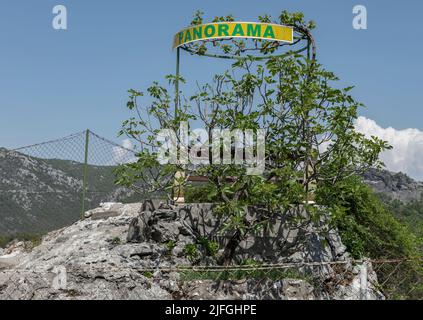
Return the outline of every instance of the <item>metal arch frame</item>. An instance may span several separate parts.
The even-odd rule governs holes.
[[[316,55],[317,53],[315,40],[309,30],[301,26],[291,25],[293,27],[293,31],[303,35],[292,43],[282,45],[292,46],[297,44],[303,40],[307,40],[307,45],[304,47],[295,51],[287,52],[279,55],[259,56],[258,57],[250,56],[255,61],[265,60],[276,57],[284,57],[290,55],[307,51],[307,58],[312,61],[313,66],[316,61]],[[238,60],[246,57],[242,57],[229,55],[222,55],[203,53],[205,54],[199,54],[191,50],[186,46],[183,45],[176,48],[176,68],[175,91],[175,120],[178,115],[179,107],[179,99],[180,101],[179,92],[180,70],[180,57],[181,49],[192,54],[205,57],[232,60]],[[177,188],[178,195],[173,197],[174,201],[182,200],[184,202],[184,198],[180,196],[181,192],[181,187],[178,187],[177,181],[173,190]],[[307,156],[306,162],[304,178],[308,179],[309,171],[308,173],[310,160]],[[306,201],[309,202],[309,185],[305,184],[306,194]],[[199,40],[203,42],[208,40]],[[225,41],[229,39],[221,39]]]
[[[293,31],[301,34],[303,36],[296,41],[290,44],[284,44],[281,46],[292,46],[297,44],[303,40],[307,40],[307,45],[302,48],[292,52],[288,52],[281,54],[277,55],[261,56],[256,57],[252,56],[255,61],[265,60],[276,57],[284,57],[293,54],[302,52],[307,51],[307,57],[312,60],[313,64],[315,63],[316,59],[316,46],[314,38],[308,30],[300,26],[294,25],[287,25],[293,27]],[[180,55],[181,49],[192,54],[211,58],[215,58],[231,60],[238,60],[244,58],[238,56],[228,55],[210,54],[206,53],[202,54],[199,54],[189,49],[185,44],[176,48],[176,68],[175,91],[175,118],[178,112],[179,106],[179,89],[180,67]],[[231,40],[229,39],[221,39],[224,40]],[[206,40],[199,40],[202,41],[208,41]]]
[[[184,45],[181,46],[177,49],[181,49],[194,55],[202,56],[206,57],[223,59],[234,60],[242,59],[243,57],[231,55],[207,54],[209,53],[199,54],[191,50],[188,46]],[[308,44],[307,46],[295,51],[281,54],[279,55],[257,56],[248,56],[254,59],[253,60],[257,61],[269,59],[273,57],[281,57],[286,56],[293,53],[299,53],[304,51],[307,50]],[[291,44],[284,44],[280,46],[282,46],[287,45],[292,46],[300,42],[301,38]],[[223,39],[226,40],[231,40],[229,39]]]

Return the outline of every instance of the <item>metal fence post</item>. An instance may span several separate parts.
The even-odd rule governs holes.
[[[362,264],[360,268],[360,300],[368,300],[368,294],[367,296],[368,286],[368,262],[366,259]]]
[[[87,178],[88,158],[89,146],[90,130],[88,129],[86,130],[85,145],[84,163],[83,168],[83,177],[82,196],[81,216],[81,220],[82,219],[84,218],[85,210],[85,205],[87,186]]]
[[[177,171],[174,178],[173,195],[173,201],[180,203],[184,203],[185,199],[184,198],[184,191],[183,184],[182,186],[178,179],[182,179],[185,177],[185,173],[182,169],[182,171]],[[176,68],[175,91],[175,119],[179,117],[179,99],[180,65],[180,49],[178,46],[177,50],[176,63]],[[179,146],[177,150],[177,158],[180,159],[179,150]]]

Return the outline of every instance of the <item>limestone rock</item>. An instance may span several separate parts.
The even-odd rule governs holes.
[[[129,226],[127,237],[127,242],[133,243],[137,243],[145,241],[148,241],[150,237],[151,231],[147,221],[145,221],[145,219],[141,217],[135,217],[137,218],[133,218]]]
[[[313,292],[314,288],[310,284],[303,280],[291,279],[285,279],[281,281],[261,281],[253,279],[238,281],[222,281],[216,282],[209,280],[201,280],[191,282],[182,287],[183,299],[204,300],[278,300],[315,300],[316,298]]]
[[[121,210],[124,204],[120,203],[101,203],[99,208],[98,208],[85,212],[84,217],[86,218],[90,218],[96,220],[106,219],[121,214]]]
[[[91,211],[89,217],[63,229],[47,234],[39,246],[28,253],[24,244],[15,243],[4,250],[0,260],[0,299],[115,299],[331,299],[359,299],[361,294],[360,266],[352,266],[349,256],[336,231],[326,232],[323,222],[316,225],[310,222],[302,223],[301,230],[296,224],[280,223],[276,228],[245,240],[236,256],[238,262],[246,258],[254,258],[262,263],[285,262],[318,262],[345,261],[342,271],[328,265],[320,268],[304,267],[298,268],[298,277],[290,273],[278,280],[267,278],[254,278],[247,272],[236,280],[198,280],[185,278],[184,274],[173,270],[178,266],[186,266],[192,264],[185,251],[187,244],[198,245],[198,238],[207,235],[222,246],[228,239],[217,232],[218,220],[212,215],[212,205],[204,204],[173,206],[154,201],[141,204],[108,204]],[[367,297],[371,299],[384,299],[376,289],[377,277],[370,265],[368,270]],[[199,264],[212,266],[216,261],[199,247]],[[108,212],[116,212],[111,215],[99,217]]]

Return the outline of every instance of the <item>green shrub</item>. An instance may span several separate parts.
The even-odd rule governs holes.
[[[168,251],[168,254],[171,255],[173,251],[173,250],[176,246],[176,241],[172,240],[168,240],[170,241],[166,242],[166,246]]]
[[[382,193],[377,195],[380,199],[390,211],[394,214],[398,221],[407,226],[418,238],[422,247],[423,244],[423,197],[417,199],[413,199],[405,202],[395,199],[394,199],[388,195]]]
[[[184,198],[187,203],[207,203],[220,201],[216,195],[215,189],[211,184],[207,184],[193,183],[194,184],[187,185],[185,188]]]
[[[387,208],[368,186],[363,183],[359,177],[352,177],[334,185],[320,186],[317,197],[319,202],[331,209],[332,223],[339,231],[343,242],[354,258],[359,259],[365,257],[373,259],[405,259],[409,260],[401,265],[401,269],[395,270],[395,265],[387,266],[379,269],[378,274],[380,282],[385,284],[384,290],[389,293],[390,297],[413,298],[423,298],[423,292],[421,285],[423,280],[422,263],[422,252],[419,239],[409,228],[396,219],[394,214]]]
[[[111,241],[112,245],[120,245],[122,242],[122,240],[118,237],[114,237]]]
[[[42,241],[42,236],[41,234],[21,233],[20,234],[10,235],[0,236],[0,247],[2,248],[6,247],[9,243],[15,240],[20,241],[27,242],[31,242],[29,250],[40,245]]]
[[[196,244],[187,244],[184,248],[184,253],[190,262],[193,263],[197,261],[199,257],[199,253]]]
[[[252,258],[247,258],[243,260],[240,265],[247,266],[260,266],[261,264],[261,262],[256,260]]]
[[[5,248],[10,241],[11,241],[10,237],[6,236],[0,236],[0,248]]]
[[[219,244],[217,242],[211,241],[204,237],[200,237],[197,241],[198,244],[202,246],[202,247],[206,253],[206,255],[211,257],[215,257],[218,252],[219,248]]]
[[[360,258],[365,257],[391,259],[406,258],[417,257],[421,253],[418,249],[418,239],[407,227],[400,223],[388,209],[384,205],[369,187],[362,182],[360,178],[353,177],[335,185],[320,189],[319,203],[328,206],[332,211],[332,221],[339,230],[343,240],[349,251],[356,258]]]

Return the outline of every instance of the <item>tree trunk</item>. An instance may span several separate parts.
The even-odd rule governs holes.
[[[237,248],[238,248],[241,241],[241,233],[237,230],[235,233],[230,239],[225,248],[221,258],[219,260],[219,264],[226,266],[230,265],[234,257]]]

